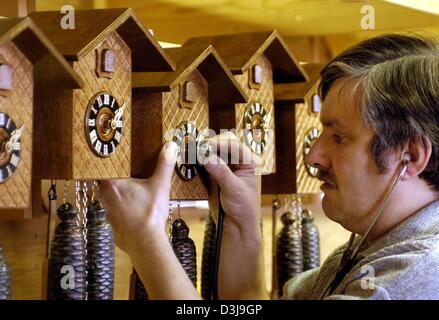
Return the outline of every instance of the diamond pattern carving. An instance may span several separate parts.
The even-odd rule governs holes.
[[[183,121],[194,122],[199,132],[200,131],[209,127],[208,118],[208,87],[207,83],[197,69],[185,80],[192,81],[196,87],[199,95],[192,109],[181,108],[179,104],[179,87],[175,88],[170,92],[163,93],[163,137],[168,130],[177,128]],[[208,197],[208,192],[206,187],[198,174],[192,181],[187,181],[181,178],[175,171],[172,178],[172,184],[170,198],[176,200],[206,200]]]
[[[2,184],[0,184],[0,208],[26,208],[30,203],[32,156],[32,146],[33,104],[33,68],[30,62],[12,42],[9,42],[0,47],[0,53],[11,66],[12,72],[12,89],[8,97],[0,96],[0,111],[8,114],[13,120],[17,126],[26,125],[21,140],[21,146],[20,161],[17,168],[11,177]]]
[[[273,76],[272,67],[268,59],[263,55],[261,55],[257,62],[262,68],[262,82],[260,90],[254,89],[250,89],[248,84],[249,78],[249,71],[248,71],[241,75],[235,75],[235,78],[249,97],[249,102],[246,104],[235,104],[235,110],[237,134],[243,142],[242,130],[244,125],[244,115],[246,107],[250,104],[258,102],[263,106],[269,116],[269,120],[266,125],[266,129],[272,129],[272,134],[266,134],[266,147],[262,157],[263,165],[262,170],[262,174],[267,174],[274,173],[276,169],[275,166],[275,155],[274,112]]]
[[[131,50],[116,32],[112,32],[103,40],[107,45],[113,49],[116,56],[116,71],[113,75],[112,79],[98,77],[96,73],[96,50],[92,50],[73,64],[75,69],[85,82],[84,88],[74,90],[73,101],[73,179],[92,179],[121,178],[130,176],[130,165],[131,153],[130,149],[131,141]],[[115,97],[121,106],[125,101],[127,104],[123,117],[124,121],[122,132],[122,139],[115,153],[106,158],[102,158],[96,155],[90,148],[86,139],[84,124],[85,114],[89,102],[94,95],[101,91],[107,91]]]

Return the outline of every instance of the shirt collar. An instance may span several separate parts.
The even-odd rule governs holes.
[[[374,241],[371,245],[360,252],[361,256],[367,256],[379,250],[394,244],[416,237],[423,235],[434,234],[439,232],[439,200],[435,200],[407,218],[390,231],[378,239]],[[357,238],[355,242],[358,243]]]

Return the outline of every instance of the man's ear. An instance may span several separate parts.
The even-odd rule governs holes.
[[[409,142],[404,146],[403,151],[403,157],[407,152],[410,156],[410,160],[408,162],[407,170],[405,176],[406,178],[410,178],[418,176],[422,173],[428,164],[432,153],[432,144],[429,138],[424,137],[420,137],[415,140]]]

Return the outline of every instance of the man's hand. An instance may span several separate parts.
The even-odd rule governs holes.
[[[213,149],[226,154],[231,163],[228,164],[214,153],[207,160],[206,169],[220,188],[220,200],[225,213],[219,272],[219,299],[268,299],[268,294],[265,286],[262,235],[260,224],[260,202],[259,193],[260,178],[258,174],[261,164],[260,160],[247,146],[240,143],[237,137],[231,133],[218,135],[216,139],[209,142],[214,147]]]
[[[166,144],[160,154],[156,169],[152,177],[146,180],[116,180],[104,182],[100,193],[104,205],[109,211],[108,216],[113,227],[116,241],[119,247],[128,253],[148,292],[152,299],[195,299],[200,298],[172,250],[165,231],[168,213],[170,184],[176,161],[177,145],[171,142]],[[207,160],[204,166],[221,189],[220,200],[225,213],[219,280],[221,299],[250,299],[267,298],[264,279],[264,268],[262,250],[262,238],[260,226],[260,209],[257,170],[259,161],[246,146],[242,145],[232,133],[218,136],[209,143],[217,150],[225,150],[233,164],[228,165],[214,153]]]
[[[132,262],[151,299],[171,299],[175,300],[192,299],[201,299],[175,255],[171,247],[165,231],[169,206],[169,194],[172,175],[174,171],[178,148],[174,142],[168,142],[161,150],[154,174],[148,180],[115,180],[104,182],[101,191],[101,197],[104,205],[108,211],[108,215],[114,231],[116,242],[118,246],[129,254]]]
[[[259,196],[259,178],[257,173],[261,160],[247,146],[242,144],[234,134],[227,132],[216,137],[209,142],[218,153],[228,155],[229,165],[220,157],[215,154],[206,159],[205,168],[220,188],[221,191],[220,196],[221,204],[227,216],[228,224],[232,223],[236,227],[242,230],[247,229],[250,225],[253,227],[259,224],[260,211]]]
[[[169,204],[169,194],[172,175],[174,171],[178,146],[173,142],[168,142],[161,150],[154,174],[148,180],[132,179],[124,179],[103,181],[100,189],[102,201],[105,208],[109,211],[108,216],[113,228],[116,242],[119,247],[131,255],[135,252],[139,244],[147,238],[151,239],[158,236],[162,233],[165,235],[165,228],[168,216]]]

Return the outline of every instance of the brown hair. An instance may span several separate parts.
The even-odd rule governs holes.
[[[351,79],[357,82],[356,89],[361,88],[360,108],[364,123],[374,131],[374,137],[371,143],[371,152],[378,167],[383,172],[386,168],[386,155],[390,152],[399,150],[407,141],[415,141],[420,138],[428,138],[432,143],[432,154],[427,166],[420,176],[439,191],[439,45],[434,39],[411,35],[389,34],[364,41],[348,49],[337,56],[322,69],[319,91],[323,101],[331,87],[339,79]]]

